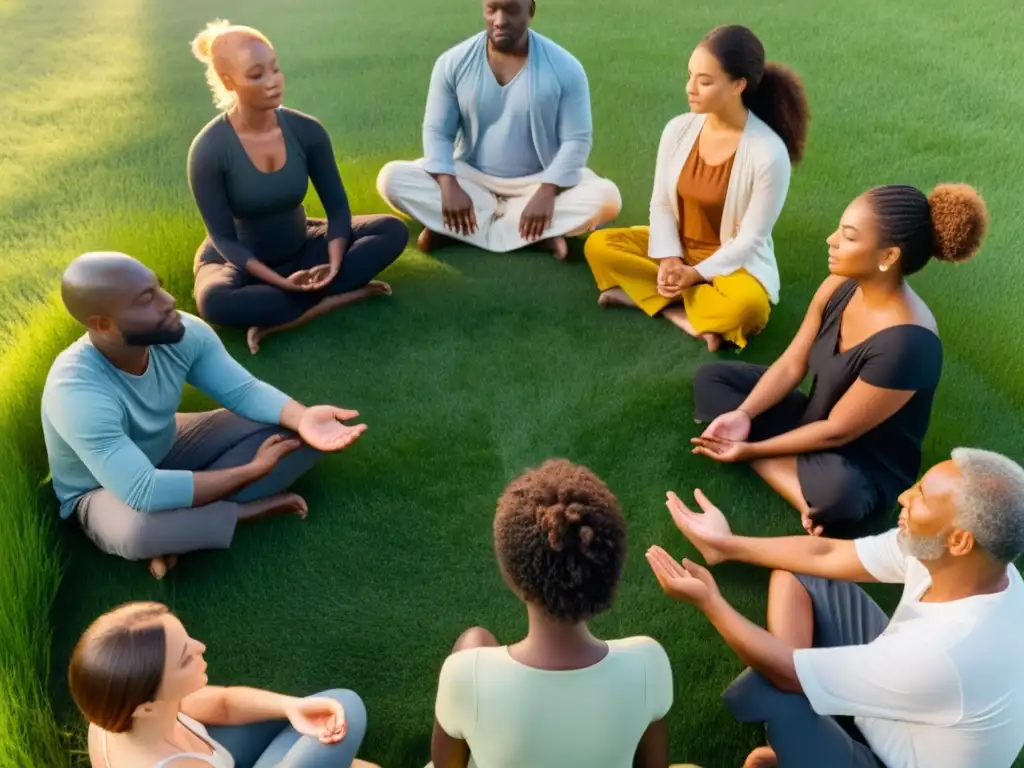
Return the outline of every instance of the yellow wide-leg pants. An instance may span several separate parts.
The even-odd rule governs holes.
[[[713,278],[712,282],[695,285],[682,291],[681,298],[688,319],[698,334],[713,333],[741,348],[746,347],[749,337],[758,333],[767,325],[771,307],[769,296],[759,281],[742,268],[734,273]],[[664,298],[657,291],[658,260],[648,257],[649,228],[645,226],[599,230],[590,235],[585,244],[585,256],[595,278],[598,289],[602,292],[616,287],[621,288],[649,316],[655,315],[677,300]]]

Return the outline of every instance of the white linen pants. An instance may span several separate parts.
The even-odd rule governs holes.
[[[540,185],[539,176],[509,179],[487,175],[464,163],[455,163],[457,181],[473,201],[477,225],[476,232],[464,235],[445,228],[442,212],[441,190],[437,182],[422,166],[422,161],[390,161],[380,171],[377,181],[378,193],[392,208],[418,221],[427,229],[491,252],[503,253],[532,245],[519,234],[519,223],[524,209]],[[580,184],[564,190],[556,196],[552,222],[540,239],[583,234],[613,220],[621,210],[621,196],[614,182],[598,176],[589,169],[583,169]]]

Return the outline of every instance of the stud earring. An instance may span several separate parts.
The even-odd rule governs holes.
[[[880,265],[879,270],[883,272],[887,272],[889,268],[888,265]]]

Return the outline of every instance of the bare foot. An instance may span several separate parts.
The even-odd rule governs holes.
[[[779,764],[776,754],[771,747],[766,746],[759,747],[750,753],[743,764],[743,768],[777,768]]]
[[[611,306],[634,307],[636,306],[635,302],[628,296],[623,289],[616,287],[602,292],[599,296],[598,302],[599,306]]]
[[[668,307],[661,314],[674,325],[682,330],[690,336],[697,337],[697,333],[688,319],[684,306],[677,305]]]
[[[162,580],[167,574],[171,570],[177,565],[178,559],[176,555],[169,555],[153,558],[151,559],[149,565],[149,572],[156,580]]]
[[[246,339],[250,353],[254,355],[258,353],[260,349],[260,343],[266,334],[265,330],[258,327],[254,326],[248,329]]]
[[[374,296],[379,295],[390,296],[394,294],[390,285],[384,281],[372,280],[365,287],[367,290],[367,296]]]
[[[708,351],[713,353],[718,351],[720,349],[722,342],[722,337],[717,334],[711,333],[705,333],[699,337],[706,342]]]
[[[422,253],[429,254],[434,250],[449,244],[453,241],[451,238],[428,229],[424,227],[417,239],[417,247]]]
[[[557,260],[564,261],[568,256],[568,245],[565,237],[559,236],[536,242],[536,247],[541,250],[551,252]]]
[[[308,514],[308,507],[306,501],[299,495],[292,493],[282,493],[264,499],[243,504],[239,516],[239,522],[252,522],[290,514],[296,515],[301,519],[305,519]]]

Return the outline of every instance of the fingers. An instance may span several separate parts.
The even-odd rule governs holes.
[[[679,497],[675,493],[670,491],[667,496],[667,500],[666,504],[675,523],[680,530],[685,534],[689,527],[689,517],[692,517],[694,513],[688,509]]]
[[[355,410],[346,409],[338,407],[334,407],[334,416],[340,421],[346,421],[359,417],[359,412]]]
[[[720,510],[707,498],[701,489],[695,489],[694,494],[695,500],[703,512],[708,513],[714,512],[720,514]]]
[[[702,581],[712,580],[713,578],[708,570],[702,566],[688,559],[684,559],[681,564],[682,569],[684,569],[687,574]]]
[[[675,560],[669,553],[659,546],[655,545],[650,548],[647,555],[649,560],[652,564],[656,563],[658,568],[663,575],[669,578],[684,578],[688,576],[687,572],[678,561]]]

